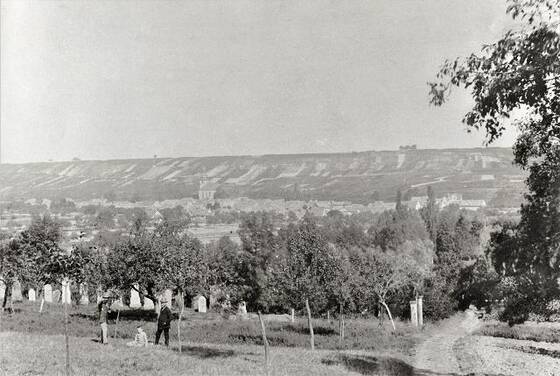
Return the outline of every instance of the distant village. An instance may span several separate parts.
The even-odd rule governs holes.
[[[188,232],[205,243],[215,241],[224,236],[229,236],[233,241],[240,242],[236,231],[242,214],[261,211],[271,212],[282,218],[299,219],[308,213],[321,218],[333,210],[343,215],[376,214],[395,208],[396,202],[375,201],[368,204],[359,204],[348,201],[329,201],[313,200],[307,201],[279,199],[256,199],[244,197],[230,198],[216,198],[217,184],[203,179],[200,183],[197,198],[189,197],[178,199],[158,201],[111,201],[106,198],[75,201],[68,199],[53,200],[47,199],[32,199],[14,202],[0,202],[0,231],[13,232],[21,231],[31,222],[33,215],[49,213],[62,223],[63,232],[70,243],[80,240],[92,239],[101,233],[118,233],[128,228],[139,211],[152,228],[172,212],[175,217],[185,217],[188,221]],[[440,209],[453,205],[465,210],[474,211],[489,209],[485,200],[463,199],[462,195],[457,193],[448,193],[435,200]],[[427,205],[428,196],[413,196],[400,202],[409,209],[419,210]],[[494,214],[516,214],[518,208],[494,209]]]

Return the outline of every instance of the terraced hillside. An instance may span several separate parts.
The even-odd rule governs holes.
[[[255,198],[317,199],[346,200],[363,203],[377,199],[386,200],[394,199],[397,188],[411,195],[424,195],[427,185],[432,185],[440,195],[450,192],[462,193],[465,199],[478,198],[490,200],[496,196],[516,199],[524,188],[522,171],[512,165],[512,150],[507,148],[478,148],[469,149],[379,151],[352,153],[213,157],[61,162],[0,165],[0,200],[20,198],[45,198],[68,197],[78,199],[88,199],[102,196],[134,200],[149,199],[156,200],[194,196],[198,191],[200,180],[204,178],[217,184],[217,197],[230,197],[245,196]]]

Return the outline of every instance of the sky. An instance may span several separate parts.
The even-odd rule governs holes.
[[[473,102],[466,91],[456,90],[448,103],[441,107],[429,106],[427,81],[432,80],[444,59],[468,55],[500,37],[509,23],[504,0],[436,0],[206,1],[90,0],[50,1],[1,0],[1,9],[0,154],[2,162],[13,163],[54,160],[138,158],[192,156],[341,152],[396,149],[400,145],[417,144],[419,148],[481,147],[485,139],[482,133],[467,134],[461,120]],[[495,146],[511,146],[516,133],[511,129]]]

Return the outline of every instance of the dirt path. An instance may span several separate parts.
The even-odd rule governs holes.
[[[470,311],[466,311],[451,318],[443,322],[434,335],[420,345],[416,352],[415,365],[417,369],[430,371],[437,374],[448,375],[457,375],[462,374],[462,370],[454,350],[456,342],[469,335],[480,324],[474,312]]]
[[[560,344],[509,339],[475,335],[471,335],[480,324],[474,312],[466,311],[443,322],[441,326],[435,330],[434,335],[419,346],[416,352],[415,366],[418,375],[447,375],[524,376],[560,376]]]

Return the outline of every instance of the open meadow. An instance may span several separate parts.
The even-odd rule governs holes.
[[[70,360],[72,375],[151,375],[155,372],[173,375],[191,374],[210,375],[265,375],[264,347],[258,320],[231,320],[214,313],[203,314],[186,311],[181,326],[183,352],[179,353],[177,334],[177,319],[172,322],[170,347],[129,348],[125,343],[132,340],[137,326],[142,325],[153,343],[155,328],[155,316],[153,312],[130,310],[120,312],[118,326],[113,315],[109,326],[110,344],[105,346],[98,343],[98,328],[94,306],[72,306],[69,311]],[[345,340],[339,342],[338,321],[314,320],[316,351],[310,349],[306,320],[299,318],[295,323],[272,321],[266,321],[267,337],[271,347],[270,374],[275,375],[327,375],[350,374],[397,375],[415,374],[413,366],[414,348],[428,335],[402,322],[397,322],[397,330],[393,333],[388,322],[381,326],[376,319],[364,319],[346,320]],[[14,313],[3,313],[1,327],[1,368],[7,375],[51,375],[64,374],[65,366],[63,311],[60,304],[47,305],[43,313],[38,312],[39,305],[26,302],[14,305]]]

